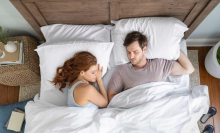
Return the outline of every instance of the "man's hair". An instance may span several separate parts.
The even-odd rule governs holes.
[[[137,31],[134,31],[128,34],[127,35],[126,37],[123,45],[126,47],[127,47],[131,44],[136,41],[140,42],[139,43],[140,48],[143,50],[144,46],[147,46],[147,39],[144,35]]]

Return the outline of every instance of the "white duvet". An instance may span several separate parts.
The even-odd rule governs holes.
[[[38,100],[28,102],[25,108],[26,114],[26,120],[25,133],[72,133],[76,132],[83,133],[159,133],[199,133],[197,122],[202,114],[208,113],[209,103],[208,87],[200,85],[195,87],[190,91],[182,91],[190,89],[181,87],[173,83],[165,82],[155,82],[137,86],[121,93],[115,96],[110,103],[107,108],[103,109],[78,108],[74,107],[62,107],[54,105]]]

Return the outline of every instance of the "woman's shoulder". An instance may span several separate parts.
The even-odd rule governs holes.
[[[96,90],[91,84],[83,83],[82,83],[78,85],[77,84],[76,88],[75,88],[73,93],[74,93],[79,96],[80,94],[81,98],[83,97],[87,99],[89,98],[87,97],[92,97],[90,96],[94,94],[94,90],[95,92]]]
[[[78,85],[78,88],[88,92],[89,91],[94,91],[95,87],[90,84],[84,83],[82,83]]]

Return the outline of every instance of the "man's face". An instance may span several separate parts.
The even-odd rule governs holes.
[[[144,59],[145,59],[144,56],[145,58],[144,54],[146,50],[146,45],[143,49],[143,50],[140,48],[139,43],[140,42],[136,41],[134,42],[127,47],[127,55],[130,61],[133,65],[137,65],[139,63]]]

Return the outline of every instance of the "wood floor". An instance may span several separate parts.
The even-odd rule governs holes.
[[[186,49],[191,50],[198,50],[199,62],[200,80],[201,85],[207,85],[209,88],[210,104],[211,104],[210,106],[214,107],[218,110],[219,114],[218,112],[215,116],[208,120],[209,121],[205,124],[210,124],[214,126],[215,130],[215,133],[220,133],[220,79],[215,78],[210,75],[209,74],[206,70],[204,64],[204,62],[206,55],[211,48],[212,47],[189,47]],[[16,102],[18,101],[19,93],[19,87],[14,87],[2,85],[0,85],[0,104],[3,105],[4,105]]]
[[[217,114],[213,117],[207,121],[206,125],[209,124],[213,125],[215,129],[215,133],[220,133],[220,79],[213,77],[206,71],[204,63],[206,55],[211,48],[212,47],[189,47],[186,49],[191,50],[198,50],[199,62],[200,81],[200,84],[203,85],[207,85],[209,89],[210,105],[211,106],[216,108],[217,110]]]
[[[19,88],[21,87],[17,86],[16,87],[14,86],[9,86],[1,85],[0,83],[0,105],[5,105],[13,103],[18,102],[19,94]]]

